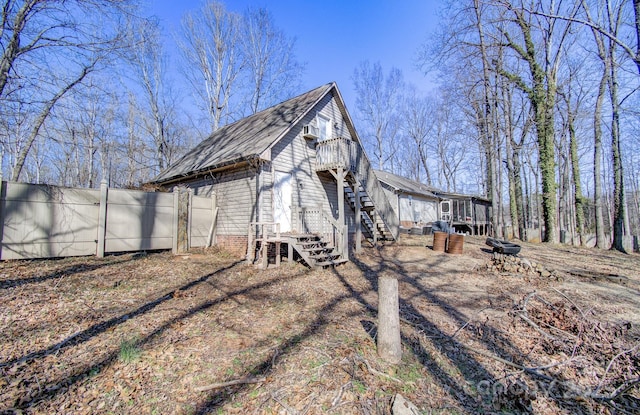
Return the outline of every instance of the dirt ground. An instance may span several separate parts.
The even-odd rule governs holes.
[[[310,270],[300,264],[285,264],[277,269],[259,270],[216,249],[175,256],[168,253],[129,254],[106,257],[0,262],[0,413],[212,414],[387,414],[397,393],[411,401],[423,414],[528,413],[545,414],[640,413],[640,255],[571,247],[525,244],[518,260],[494,256],[480,237],[465,237],[463,255],[452,255],[431,250],[431,237],[404,235],[399,242],[380,248],[367,248],[351,262],[332,269]],[[395,367],[376,357],[377,278],[390,274],[399,280],[403,360]]]

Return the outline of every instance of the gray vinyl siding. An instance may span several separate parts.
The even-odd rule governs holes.
[[[241,169],[219,173],[212,177],[186,183],[188,187],[194,189],[194,195],[210,196],[212,191],[216,191],[218,211],[216,235],[247,235],[249,223],[256,220],[256,211],[257,177],[255,168],[246,167]]]
[[[399,200],[398,196],[393,190],[389,189],[386,185],[381,183],[383,191],[387,197],[396,216],[400,218],[399,209]]]
[[[270,162],[266,162],[261,165],[260,175],[258,175],[259,199],[258,205],[260,213],[259,214],[258,221],[263,222],[273,222],[273,212],[272,208],[273,204],[272,197],[272,191],[274,179],[271,164]]]
[[[272,160],[270,172],[271,181],[276,171],[291,172],[293,180],[293,204],[302,207],[314,207],[321,206],[332,213],[335,219],[338,215],[338,200],[336,180],[326,174],[320,175],[315,171],[316,161],[315,140],[305,139],[302,135],[302,127],[311,123],[319,113],[330,119],[334,137],[342,137],[351,138],[335,100],[331,95],[327,95],[295,126],[288,133],[282,140],[275,144],[272,150]],[[352,208],[345,203],[345,211],[349,225],[355,223]],[[265,214],[273,215],[271,208],[268,213],[264,210]],[[332,126],[337,122],[338,128]]]
[[[422,226],[437,220],[437,216],[438,202],[432,199],[428,199],[413,195],[401,194],[399,198],[400,221],[406,223],[410,222],[415,225]]]

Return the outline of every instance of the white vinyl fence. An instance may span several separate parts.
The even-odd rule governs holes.
[[[175,252],[184,251],[190,247],[209,246],[213,238],[215,219],[215,198],[195,196],[185,189],[177,190],[172,193],[149,192],[134,190],[110,189],[103,183],[100,189],[85,189],[7,182],[1,182],[0,195],[0,217],[2,224],[0,231],[0,260],[93,255],[102,256],[106,253],[151,250],[171,249]]]

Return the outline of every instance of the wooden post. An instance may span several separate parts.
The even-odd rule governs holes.
[[[189,192],[181,188],[178,193],[178,224],[177,228],[178,248],[177,248],[179,253],[187,252],[189,248],[189,234],[188,230],[189,218]]]
[[[275,256],[276,254],[275,261],[275,266],[278,267],[280,266],[281,262],[280,250],[281,246],[280,229],[280,223],[276,223],[276,230],[275,251]]]
[[[261,226],[261,241],[262,269],[267,269],[268,265],[268,241],[267,243],[268,237],[266,227],[263,223]]]
[[[106,228],[108,191],[107,181],[103,178],[100,184],[100,202],[99,211],[98,226],[97,239],[96,256],[103,259],[105,252]]]
[[[173,221],[172,244],[172,252],[174,255],[178,253],[178,226],[179,220],[178,222],[179,210],[179,188],[174,186],[173,190],[173,194],[174,198],[173,203]]]
[[[345,225],[346,223],[344,204],[344,180],[345,176],[344,172],[343,167],[338,167],[336,177],[337,184],[338,208],[339,215],[338,220],[339,225]],[[344,257],[346,247],[348,252],[348,247],[344,246],[344,238],[340,243],[341,245],[339,251]]]
[[[218,212],[217,199],[217,195],[215,191],[212,191],[211,197],[212,205],[211,204],[212,212],[212,219],[208,235],[206,247],[211,247],[213,244],[214,234],[216,226],[217,216]]]
[[[361,248],[362,230],[361,225],[361,208],[360,191],[360,187],[358,182],[356,182],[355,189],[355,223],[356,231],[355,252],[360,253],[362,249]]]
[[[253,225],[249,223],[248,230],[248,242],[247,261],[252,265],[255,260],[255,236],[253,230]]]
[[[387,362],[392,364],[396,364],[400,363],[402,356],[402,349],[400,333],[398,286],[398,282],[396,278],[382,276],[378,278],[378,322],[377,345],[378,355]]]
[[[182,190],[182,188],[176,186],[173,190],[174,196],[174,206],[173,237],[172,252],[175,254],[188,251],[189,247],[189,192]]]

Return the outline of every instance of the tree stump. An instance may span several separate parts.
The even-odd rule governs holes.
[[[402,356],[402,349],[400,333],[399,308],[398,291],[398,282],[396,278],[386,277],[379,277],[378,282],[378,292],[379,296],[378,307],[378,322],[377,345],[378,355],[387,362],[392,364],[396,364],[400,363]]]

